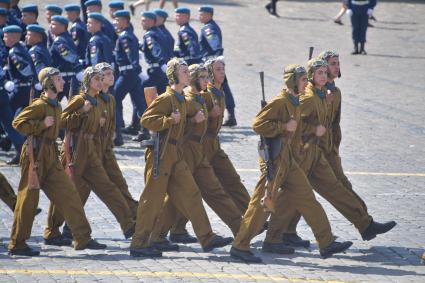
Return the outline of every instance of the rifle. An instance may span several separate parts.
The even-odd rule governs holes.
[[[266,186],[266,192],[265,196],[261,199],[261,203],[263,207],[266,212],[275,212],[273,200],[273,196],[275,188],[274,183],[274,174],[273,161],[270,154],[270,147],[268,141],[265,137],[260,135],[260,140],[258,146],[259,155],[261,156],[264,161],[266,165],[266,178],[267,182]],[[264,82],[264,72],[262,71],[258,74],[260,74],[260,79],[262,91],[262,95],[261,106],[263,109],[267,104],[265,99]]]
[[[309,58],[308,56],[309,59],[307,60],[311,60],[312,59],[313,51],[314,51],[314,47],[312,46],[310,47],[309,48]]]
[[[34,146],[33,141],[34,143],[33,135],[29,135],[27,138],[27,144],[26,153],[29,159],[29,166],[28,175],[29,189],[40,189],[40,184],[39,179],[37,174],[37,170],[38,164],[35,163],[34,156]],[[33,101],[34,96],[33,79],[31,79],[30,86],[29,105],[31,105]]]

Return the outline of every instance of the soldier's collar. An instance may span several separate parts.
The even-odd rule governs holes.
[[[315,92],[319,97],[320,99],[324,99],[326,96],[322,89],[316,88],[315,87]]]
[[[326,84],[326,88],[329,90],[333,91],[335,88],[335,82],[327,82]]]
[[[47,96],[48,95],[43,94],[41,97],[41,99],[45,101],[50,105],[54,107],[58,107],[59,105],[59,103],[57,99],[52,99]]]
[[[106,102],[108,103],[110,101],[110,97],[108,96],[109,95],[103,92],[100,92],[99,95],[101,98],[102,99]]]
[[[210,89],[210,91],[218,97],[219,97],[223,96],[223,93],[218,89],[214,86],[213,85]]]
[[[89,101],[93,106],[97,106],[97,101],[95,97],[91,97],[90,95],[86,94],[84,95],[84,99]]]

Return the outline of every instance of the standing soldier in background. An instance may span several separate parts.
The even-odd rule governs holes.
[[[56,16],[60,16],[62,13],[62,8],[57,5],[53,4],[50,4],[45,6],[45,15],[48,26],[49,24],[48,35],[47,44],[49,48],[52,46],[54,40],[54,36],[51,31],[50,28],[52,17]]]
[[[86,56],[85,63],[89,66],[94,66],[99,63],[105,62],[111,64],[112,64],[113,60],[113,45],[109,38],[102,32],[102,25],[105,20],[102,14],[96,12],[88,13],[87,29],[91,36],[86,49]]]
[[[365,55],[367,54],[365,50],[366,34],[368,26],[368,19],[373,16],[373,10],[376,5],[376,0],[361,0],[363,1],[355,0],[348,0],[348,7],[347,14],[351,17],[352,29],[352,37],[354,45],[354,50],[351,54],[355,55],[360,54]]]
[[[197,64],[201,62],[201,58],[200,47],[198,40],[198,35],[190,25],[189,23],[190,19],[190,9],[183,7],[175,9],[175,18],[176,22],[180,27],[178,33],[178,37],[174,49],[174,54],[175,56],[184,60],[189,64],[187,65]]]
[[[49,52],[47,48],[44,43],[47,36],[45,30],[42,26],[35,24],[31,24],[26,27],[27,31],[26,39],[26,43],[29,48],[29,53],[33,61],[37,75],[43,69],[52,65],[52,60]]]
[[[118,37],[114,26],[110,21],[105,18],[104,17],[103,27],[102,25],[102,30],[106,36],[110,39],[114,46]],[[102,4],[101,0],[89,0],[87,1],[86,1],[84,5],[85,5],[87,10],[87,14],[89,14],[95,12],[102,14]]]
[[[161,9],[156,9],[153,11],[156,15],[156,25],[162,33],[166,41],[167,61],[168,63],[168,60],[174,57],[174,53],[173,53],[175,41],[172,35],[168,29],[166,28],[165,23],[168,17],[168,13],[165,10]]]
[[[87,30],[86,24],[80,19],[81,7],[77,4],[68,4],[64,6],[65,13],[68,19],[72,24],[69,32],[77,49],[78,58],[81,65],[86,66],[85,60],[86,50],[90,36]]]
[[[71,88],[72,95],[77,95],[79,88],[79,84],[77,81],[82,81],[83,68],[79,61],[76,47],[70,35],[67,31],[69,20],[62,16],[53,16],[50,25],[50,31],[55,37],[54,41],[50,48],[50,52],[53,62],[52,66],[60,70],[62,78],[65,80],[65,85],[62,92],[59,94],[58,99],[60,102],[65,95],[69,99],[70,86]]]
[[[25,41],[26,31],[26,27],[31,24],[38,24],[37,21],[39,12],[38,10],[38,6],[33,4],[25,5],[22,9],[22,16],[21,23],[20,25],[24,32],[23,33],[21,39],[21,41]],[[47,38],[46,38],[44,43],[47,44]]]
[[[199,19],[202,24],[204,24],[201,29],[200,37],[200,41],[201,55],[204,62],[215,57],[223,55],[222,39],[222,35],[221,30],[213,19],[214,11],[213,7],[209,6],[201,6],[199,9]],[[229,126],[229,127],[237,125],[235,114],[235,102],[226,77],[222,85],[223,90],[225,94],[226,108],[228,112],[228,119],[224,122],[223,126]]]

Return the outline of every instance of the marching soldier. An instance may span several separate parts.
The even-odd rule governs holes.
[[[85,61],[88,66],[94,66],[99,63],[105,62],[111,64],[112,64],[113,60],[113,45],[109,38],[102,32],[102,25],[105,19],[102,14],[96,12],[88,13],[87,28],[88,32],[92,35],[87,46],[86,51],[86,57]]]
[[[199,20],[203,25],[201,29],[200,37],[200,41],[201,55],[204,62],[215,57],[223,55],[222,39],[222,35],[221,30],[217,24],[213,19],[214,9],[210,6],[201,6],[199,9]],[[228,116],[227,120],[223,124],[223,126],[227,126],[229,127],[238,125],[235,116],[235,102],[226,77],[222,85],[223,90],[225,94],[226,108],[228,112]]]
[[[57,5],[53,4],[50,4],[45,6],[45,14],[46,20],[49,26],[50,26],[52,18],[52,17],[56,16],[60,16],[62,13],[62,8]],[[52,46],[54,40],[54,36],[51,32],[50,28],[49,27],[48,33],[48,37],[47,44],[49,48]]]
[[[24,31],[21,38],[22,41],[25,41],[26,31],[26,27],[29,25],[34,24],[38,24],[37,19],[38,21],[38,16],[39,12],[38,10],[38,6],[33,4],[28,4],[30,5],[27,5],[22,8],[22,12],[21,27]],[[45,38],[45,42],[43,43],[47,44],[47,38]]]
[[[376,0],[348,0],[348,6],[347,15],[349,15],[351,19],[352,27],[352,37],[354,45],[354,50],[351,54],[355,55],[360,54],[365,55],[367,54],[365,50],[366,34],[368,26],[368,22],[369,18],[373,16],[373,10],[376,5]]]
[[[99,127],[104,127],[106,120],[102,115],[97,104],[97,95],[103,89],[102,74],[96,69],[92,67],[88,67],[84,72],[84,78],[82,84],[82,92],[71,99],[68,105],[64,110],[61,117],[61,124],[66,130],[70,140],[70,147],[64,146],[61,153],[62,163],[69,172],[79,193],[81,201],[84,205],[92,189],[104,204],[106,204],[119,223],[126,239],[130,238],[134,232],[134,222],[131,211],[119,189],[109,178],[97,153],[94,137]],[[46,228],[45,235],[48,239],[60,233],[59,228],[63,223],[63,218],[56,206],[51,204],[48,216],[48,227]],[[70,224],[71,231],[74,235],[74,231]]]
[[[37,73],[40,73],[41,70],[52,65],[52,59],[48,50],[44,43],[46,38],[46,33],[44,28],[39,25],[35,24],[31,24],[26,27],[27,31],[26,38],[26,43],[29,48],[28,51],[31,57]]]
[[[44,91],[40,99],[36,100],[18,115],[13,122],[13,126],[24,136],[33,135],[35,153],[23,154],[21,160],[21,176],[10,241],[8,247],[10,255],[36,256],[40,253],[27,245],[26,240],[30,238],[33,221],[39,198],[39,190],[32,187],[29,175],[31,169],[29,155],[33,154],[36,165],[34,174],[38,176],[40,186],[50,200],[64,217],[72,229],[75,237],[74,246],[75,250],[90,249],[104,249],[107,245],[100,244],[91,238],[91,230],[82,206],[78,193],[65,173],[57,155],[56,140],[58,136],[61,111],[61,107],[57,100],[57,96],[64,86],[64,82],[60,75],[59,70],[52,68],[46,68],[40,72],[39,77]],[[46,244],[61,242],[70,245],[70,241],[65,243],[59,236],[44,240]],[[22,152],[27,152],[27,145],[25,145]]]
[[[168,17],[168,13],[165,10],[161,9],[156,9],[153,11],[156,15],[156,25],[162,33],[164,38],[165,38],[166,44],[167,56],[168,60],[174,57],[174,47],[175,41],[170,31],[166,28],[165,23]]]
[[[86,50],[90,37],[89,33],[88,33],[86,24],[80,19],[81,7],[77,4],[66,4],[64,8],[68,20],[72,23],[71,27],[69,31],[76,47],[80,63],[84,66],[86,65],[85,60],[86,54]]]
[[[118,37],[114,27],[112,23],[108,20],[105,17],[104,20],[102,30],[107,37],[111,40],[112,44],[114,44],[114,46],[116,42]],[[101,0],[87,0],[89,1],[85,1],[84,5],[85,5],[87,13],[87,15],[91,13],[96,12],[102,14],[102,4]]]
[[[11,1],[9,0],[0,0],[0,8],[2,8],[6,9],[7,13],[7,25],[15,25],[20,26],[20,19],[16,18],[16,17],[12,11],[11,6]]]
[[[69,21],[68,19],[62,16],[53,16],[50,25],[50,31],[55,37],[54,41],[50,48],[50,53],[52,57],[52,66],[53,66],[61,71],[61,75],[65,81],[65,85],[63,90],[58,97],[60,102],[65,95],[69,99],[70,88],[72,87],[71,95],[75,95],[78,93],[79,85],[78,81],[81,81],[83,73],[82,70],[83,68],[79,61],[76,47],[70,35],[67,30]]]
[[[339,157],[331,157],[338,171],[339,179],[335,174],[332,167],[326,158],[326,153],[331,156],[333,151],[337,150],[333,144],[334,139],[338,143],[339,137],[334,138],[332,130],[334,126],[339,127],[338,109],[340,105],[340,92],[334,105],[332,93],[325,94],[328,76],[332,82],[339,75],[339,62],[335,53],[330,53],[323,57],[329,59],[332,64],[330,68],[325,60],[315,59],[309,61],[308,74],[309,83],[306,89],[305,94],[301,95],[301,102],[300,109],[303,122],[302,133],[302,145],[299,151],[294,151],[298,158],[299,164],[305,173],[316,192],[327,200],[348,220],[357,228],[364,240],[370,240],[381,234],[388,232],[397,224],[393,221],[382,223],[375,222],[369,214],[365,202],[352,190],[351,183],[347,188],[340,180],[348,180],[343,173]],[[289,227],[284,231],[289,234],[295,230],[300,217],[299,213],[293,210],[288,209],[277,217],[283,227]],[[286,236],[288,243],[292,244],[290,234]],[[332,70],[328,75],[328,69]]]
[[[204,140],[208,125],[208,113],[207,106],[204,99],[201,95],[201,91],[207,89],[208,79],[208,71],[203,65],[192,65],[189,67],[190,77],[190,84],[189,89],[185,94],[187,113],[187,121],[185,129],[185,139],[182,145],[184,159],[187,164],[192,175],[201,192],[202,197],[207,203],[231,230],[234,236],[238,232],[243,213],[236,205],[228,194],[224,190],[205,154],[203,149],[202,142]],[[154,232],[152,237],[156,244],[160,245],[167,241],[165,237],[177,218],[177,223],[181,222],[183,217],[179,212],[174,209],[165,209],[158,221],[155,230],[159,230],[159,234]]]
[[[150,241],[150,237],[155,225],[155,222],[161,211],[166,194],[170,199],[172,204],[191,221],[196,234],[204,251],[209,251],[215,248],[225,246],[232,242],[232,238],[224,238],[213,233],[205,210],[203,206],[200,192],[184,159],[181,146],[186,122],[187,109],[183,90],[189,83],[188,67],[184,61],[172,58],[167,65],[167,76],[170,84],[166,92],[157,97],[142,116],[141,121],[142,126],[159,133],[161,140],[160,152],[155,152],[152,147],[147,147],[145,155],[146,160],[145,175],[145,187],[140,197],[136,226],[136,232],[133,237],[130,249],[130,255],[135,256],[158,257],[162,256],[162,252],[155,248]],[[159,154],[159,159],[153,155]]]
[[[182,7],[176,9],[175,8],[176,18],[176,22],[180,27],[178,34],[177,40],[176,44],[174,48],[174,54],[176,57],[181,58],[186,61],[189,65],[201,63],[200,46],[198,40],[198,36],[193,28],[189,25],[190,17],[190,9]]]
[[[139,73],[141,73],[141,67],[139,63],[139,43],[137,38],[134,33],[130,23],[130,12],[125,10],[116,11],[114,20],[119,36],[115,48],[115,58],[119,72],[119,75],[114,87],[114,93],[117,105],[116,114],[116,137],[114,141],[115,145],[119,146],[123,144],[123,140],[121,132],[121,128],[123,121],[123,107],[122,102],[127,94],[128,92],[130,94],[132,102],[136,109],[138,116],[142,115],[146,108],[146,102],[143,93],[142,82]]]
[[[297,125],[300,121],[299,101],[298,97],[304,90],[307,84],[307,74],[305,68],[298,65],[290,65],[285,68],[284,77],[286,88],[259,112],[253,122],[253,130],[265,138],[276,140],[268,144],[274,144],[269,151],[270,155],[270,160],[273,164],[272,168],[268,168],[265,157],[260,159],[261,176],[242,221],[240,230],[236,237],[230,252],[231,256],[249,262],[261,262],[261,258],[254,256],[249,250],[250,243],[270,214],[264,211],[263,203],[271,202],[277,209],[272,217],[279,215],[282,210],[293,207],[301,213],[312,229],[319,246],[321,256],[325,258],[335,253],[343,252],[351,246],[353,242],[335,242],[336,237],[332,234],[330,225],[325,212],[320,204],[316,199],[310,184],[295,159],[292,149],[293,143],[296,144],[300,137],[300,131]],[[264,242],[262,251],[280,253],[294,253],[293,249],[287,247],[281,243],[274,243]],[[272,173],[272,179],[267,177]]]

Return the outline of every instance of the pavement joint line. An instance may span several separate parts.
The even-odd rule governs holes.
[[[91,275],[89,276],[98,275],[132,276],[159,277],[177,277],[182,278],[186,277],[193,278],[210,278],[233,279],[247,279],[262,280],[264,281],[269,280],[281,282],[312,282],[335,283],[345,283],[346,281],[333,280],[313,279],[294,278],[273,276],[243,274],[215,273],[208,273],[204,272],[200,273],[194,272],[165,272],[135,271],[106,271],[108,270],[100,271],[76,270],[59,270],[37,269],[0,269],[0,274],[28,274],[35,275],[33,274],[60,275]]]
[[[425,177],[425,173],[403,172],[378,172],[356,171],[346,171],[345,174],[350,175],[355,175],[376,176],[397,176],[404,177],[408,176],[419,177]],[[144,170],[145,168],[144,166],[134,165],[120,165],[120,168],[123,169]],[[239,172],[259,172],[259,169],[247,168],[237,168],[235,169]]]

